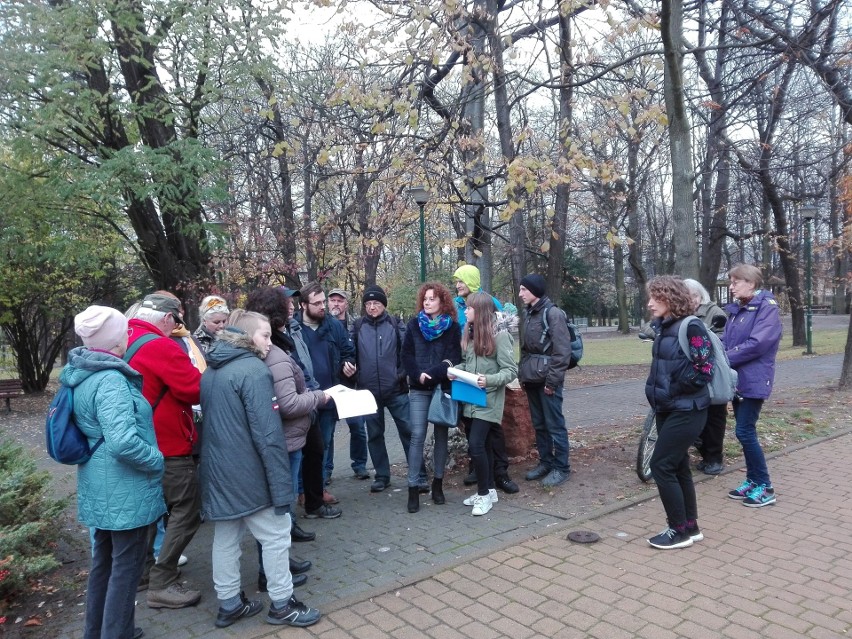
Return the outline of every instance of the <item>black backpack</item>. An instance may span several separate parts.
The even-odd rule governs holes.
[[[549,327],[548,312],[554,307],[563,317],[569,332],[571,347],[571,355],[568,367],[569,370],[573,368],[577,367],[583,356],[583,340],[579,330],[573,320],[569,318],[565,312],[554,305],[550,305],[542,311],[543,325],[543,329],[540,340],[544,352],[547,352],[551,345],[549,334]]]

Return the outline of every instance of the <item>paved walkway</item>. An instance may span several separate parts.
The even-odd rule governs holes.
[[[204,598],[196,609],[157,611],[147,609],[141,596],[136,620],[150,639],[180,637],[252,637],[459,638],[482,639],[542,637],[651,638],[838,638],[852,630],[852,485],[849,460],[852,456],[851,428],[839,436],[777,454],[769,463],[778,495],[777,505],[750,510],[724,496],[744,475],[736,468],[717,478],[702,477],[698,485],[700,524],[707,539],[685,550],[661,551],[650,548],[644,540],[664,527],[664,514],[658,500],[645,498],[603,509],[585,519],[557,519],[536,512],[504,496],[489,516],[473,519],[454,493],[445,507],[426,506],[416,515],[387,515],[404,511],[405,495],[401,490],[370,496],[362,482],[341,483],[348,513],[342,519],[309,523],[318,533],[317,542],[295,545],[294,552],[315,562],[308,585],[296,594],[325,613],[322,622],[304,631],[265,625],[262,614],[221,631],[212,626],[217,604],[210,582],[210,524],[206,524],[190,545],[184,576],[204,589]],[[255,569],[253,543],[244,543],[243,580],[249,595],[254,597]],[[567,532],[588,530],[602,537],[597,544],[579,544],[566,540]],[[58,637],[81,637],[79,622]]]
[[[665,638],[840,638],[852,630],[852,470],[852,431],[776,455],[769,462],[779,503],[759,509],[747,509],[724,494],[744,477],[740,469],[698,482],[698,499],[705,540],[683,550],[661,551],[649,547],[644,539],[660,530],[665,517],[658,499],[639,501],[600,512],[584,521],[539,521],[529,527],[506,525],[522,518],[510,499],[502,500],[489,517],[473,519],[464,506],[432,507],[413,517],[394,517],[383,523],[341,519],[314,526],[320,533],[310,590],[300,588],[298,595],[325,612],[319,624],[303,631],[266,625],[262,614],[223,630],[214,629],[215,597],[209,585],[209,526],[193,541],[185,576],[206,588],[202,604],[189,610],[153,611],[140,603],[136,619],[149,637],[234,637],[417,638],[524,639],[528,637]],[[244,582],[253,596],[253,544],[244,544]],[[566,533],[577,530],[592,531],[602,538],[595,544],[579,544],[566,540]],[[360,590],[344,582],[356,572],[374,587]],[[365,500],[394,500],[404,504],[403,494],[389,493]],[[425,556],[434,569],[407,570]],[[400,536],[396,521],[405,521],[410,530]],[[81,637],[78,626],[59,637]],[[313,544],[296,544],[296,551]]]
[[[270,637],[441,638],[624,637],[729,637],[741,639],[752,637],[841,637],[852,629],[852,511],[849,507],[852,422],[842,435],[775,456],[769,463],[780,501],[774,506],[754,510],[724,497],[744,477],[736,467],[717,478],[701,477],[698,487],[701,526],[707,539],[688,549],[667,552],[651,549],[644,540],[664,527],[664,514],[653,490],[608,506],[583,508],[559,516],[549,512],[546,495],[530,491],[504,497],[487,517],[473,518],[460,502],[470,491],[450,486],[445,507],[421,499],[421,513],[406,514],[404,480],[395,477],[392,491],[369,494],[369,482],[350,479],[348,472],[348,431],[339,427],[336,459],[341,467],[331,489],[341,500],[345,515],[338,520],[302,522],[317,533],[317,541],[293,546],[293,555],[314,562],[307,585],[297,590],[297,597],[323,611],[323,621],[306,630],[268,626],[262,614],[220,631],[213,626],[217,604],[210,577],[211,524],[205,524],[187,550],[190,560],[183,577],[204,591],[198,607],[181,610],[150,610],[140,595],[137,620],[149,639],[184,637]],[[597,423],[620,419],[627,400],[636,400],[636,382],[569,391],[566,405],[583,406],[582,413],[597,412]],[[838,379],[840,355],[780,364],[777,391]],[[243,583],[248,595],[269,603],[265,595],[255,595],[256,557],[253,541],[243,543]],[[601,535],[599,543],[584,545],[565,540],[567,532],[584,529]],[[82,636],[82,600],[78,619],[54,637],[76,639]],[[645,413],[640,399],[635,409],[627,408],[626,419]],[[401,461],[401,450],[391,450],[391,460]],[[782,382],[782,370],[790,367],[790,380]],[[388,443],[399,442],[391,426]]]

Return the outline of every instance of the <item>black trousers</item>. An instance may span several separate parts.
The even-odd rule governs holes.
[[[712,405],[708,408],[706,424],[700,435],[701,443],[698,450],[702,458],[705,463],[723,463],[723,446],[726,428],[727,414],[727,404]]]
[[[652,475],[657,485],[661,501],[664,507],[669,525],[673,527],[684,525],[687,520],[696,520],[698,515],[697,502],[689,461],[689,449],[704,427],[706,421],[707,409],[698,410],[656,413],[658,437],[650,463]]]
[[[323,485],[324,443],[319,421],[315,416],[311,422],[306,438],[305,446],[302,450],[303,455],[302,464],[302,481],[305,497],[305,512],[317,511],[323,504]]]

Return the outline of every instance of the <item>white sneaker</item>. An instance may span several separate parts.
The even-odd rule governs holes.
[[[489,496],[481,496],[477,494],[474,499],[472,513],[473,516],[479,516],[484,515],[490,511],[492,507],[492,502]]]
[[[499,498],[496,489],[489,489],[489,497],[492,503],[492,504],[498,502]],[[474,494],[462,501],[465,506],[473,506],[475,498],[478,496],[478,493],[474,493]]]
[[[186,565],[188,562],[188,558],[184,555],[180,555],[179,560],[177,565],[180,567]],[[153,558],[155,559],[155,563],[158,563],[158,555]]]

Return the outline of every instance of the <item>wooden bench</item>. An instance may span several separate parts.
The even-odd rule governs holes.
[[[24,395],[21,379],[0,379],[0,399],[5,399],[7,410],[11,412],[10,398]]]
[[[812,314],[828,315],[831,311],[830,305],[812,305],[811,308]]]

